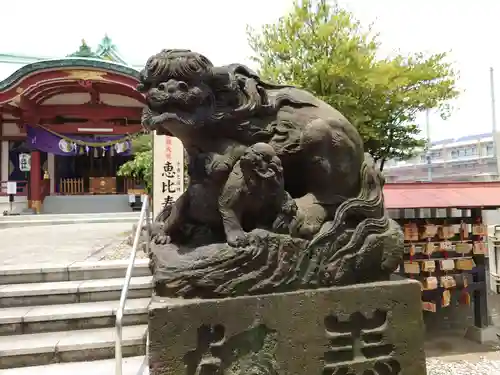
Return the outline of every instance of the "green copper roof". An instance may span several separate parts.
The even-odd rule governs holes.
[[[110,61],[99,59],[80,57],[68,57],[68,58],[39,61],[31,63],[24,66],[19,69],[4,80],[0,82],[0,91],[3,91],[13,86],[23,77],[34,72],[41,70],[46,70],[56,68],[62,68],[66,67],[71,68],[95,68],[130,76],[135,78],[139,78],[139,72],[133,68],[128,66]]]
[[[74,52],[66,56],[69,58],[75,57],[80,58],[89,58],[115,62],[123,65],[132,66],[125,61],[119,52],[117,46],[112,41],[110,37],[106,34],[97,47],[95,51],[87,44],[85,40],[82,40],[80,47]],[[28,64],[40,61],[60,59],[58,57],[31,56],[20,54],[10,54],[0,53],[0,63]],[[136,67],[142,66],[142,64],[132,64]]]
[[[10,63],[17,64],[28,63],[45,60],[53,59],[55,57],[50,57],[32,56],[20,54],[10,54],[0,53],[0,63]]]

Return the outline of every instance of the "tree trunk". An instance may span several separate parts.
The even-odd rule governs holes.
[[[386,159],[384,158],[383,157],[380,161],[379,167],[380,171],[384,171],[383,170],[385,163]]]

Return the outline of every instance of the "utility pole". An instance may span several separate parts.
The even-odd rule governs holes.
[[[495,87],[494,71],[493,67],[490,67],[490,88],[491,110],[492,132],[493,139],[494,153],[496,169],[496,179],[498,179],[500,174],[500,169],[498,164],[497,139],[497,134],[496,111]]]
[[[430,126],[430,111],[428,108],[426,111],[426,136],[427,134],[426,150],[427,172],[428,176],[427,178],[428,182],[432,182],[432,168],[431,151],[431,147]]]

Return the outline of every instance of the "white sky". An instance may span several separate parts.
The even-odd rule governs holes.
[[[76,50],[84,38],[90,46],[96,46],[106,32],[130,63],[142,63],[152,54],[163,48],[187,48],[204,53],[216,64],[236,62],[248,63],[248,57],[251,53],[246,40],[246,25],[257,26],[275,20],[290,8],[292,0],[145,0],[139,2],[104,0],[65,1],[61,0],[2,1],[0,12],[3,16],[0,25],[0,53],[20,53],[30,55],[63,56]],[[433,140],[487,132],[492,130],[489,79],[489,67],[493,66],[497,72],[497,81],[500,82],[500,21],[500,1],[486,0],[465,1],[459,0],[339,0],[339,4],[345,6],[365,23],[375,22],[375,29],[380,32],[384,50],[388,54],[398,50],[405,52],[427,51],[431,52],[452,51],[451,56],[461,74],[459,85],[465,91],[457,102],[453,116],[445,122],[431,115],[431,136]],[[500,84],[496,84],[498,95],[500,97]]]

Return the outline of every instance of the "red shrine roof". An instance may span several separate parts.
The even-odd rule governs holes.
[[[412,208],[495,208],[500,207],[500,182],[459,182],[437,183],[418,183],[389,183],[384,186],[385,207],[389,209]]]
[[[49,99],[57,95],[75,92],[90,92],[97,89],[106,93],[128,96],[140,102],[144,101],[143,96],[135,90],[138,80],[138,72],[129,67],[111,62],[85,58],[64,58],[64,59],[40,61],[22,67],[4,80],[0,82],[0,104],[7,104],[19,107],[20,96],[35,104],[43,104]],[[100,87],[91,87],[95,85]]]
[[[140,119],[145,100],[144,96],[135,89],[138,83],[139,72],[130,67],[110,61],[83,57],[71,57],[61,59],[40,61],[23,66],[0,83],[0,123],[13,134],[20,133],[14,129],[19,128],[21,136],[25,135],[24,124],[32,122],[48,127],[52,130],[69,133],[94,132],[97,127],[110,134],[132,134],[141,131]]]

